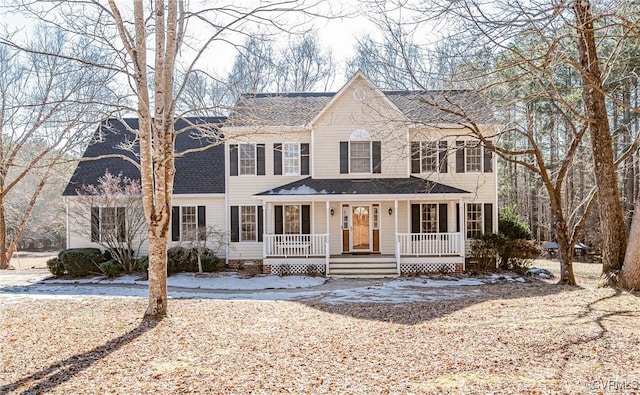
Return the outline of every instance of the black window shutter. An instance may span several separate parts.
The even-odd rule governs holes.
[[[448,171],[448,145],[447,141],[442,140],[438,142],[439,147],[438,156],[439,168],[439,172],[442,173],[447,173]]]
[[[178,206],[174,206],[172,207],[171,216],[171,225],[172,237],[172,241],[179,241],[180,239],[180,207]]]
[[[231,242],[239,242],[239,230],[240,226],[239,211],[239,206],[231,206],[230,208],[231,220]]]
[[[229,155],[230,175],[233,176],[237,176],[238,174],[238,145],[236,144],[230,144],[229,147]]]
[[[420,204],[412,204],[411,207],[411,233],[421,233],[420,220]]]
[[[381,162],[381,141],[372,141],[372,156],[373,170],[372,172],[376,174],[380,174],[382,173]]]
[[[439,204],[439,232],[442,233],[447,233],[448,231],[448,205],[446,204]]]
[[[122,242],[126,240],[126,224],[125,207],[117,207],[116,210],[116,215],[118,234],[118,241]]]
[[[301,145],[300,143],[301,157],[301,175],[309,175],[310,173],[310,144],[308,143],[302,143]]]
[[[463,173],[465,172],[464,163],[464,157],[465,151],[464,153],[465,147],[464,148],[465,143],[462,141],[456,141],[456,173]]]
[[[207,234],[206,223],[206,207],[204,206],[198,206],[197,209],[197,221],[199,240],[204,241],[206,241]]]
[[[265,175],[265,144],[258,144],[256,145],[257,167],[257,175]]]
[[[412,142],[411,143],[411,173],[420,173],[420,142],[414,141]]]
[[[349,146],[348,142],[346,142],[342,141],[341,143],[340,141],[340,174],[348,174],[349,172]]]
[[[311,233],[311,229],[310,209],[310,205],[302,205],[302,229],[301,227],[302,234],[309,234]]]
[[[100,240],[100,211],[99,207],[91,207],[91,241],[94,242],[99,242]]]
[[[484,156],[484,172],[492,172],[492,151],[483,146]]]
[[[460,219],[461,221],[460,214],[460,204],[458,203],[456,203],[456,232],[461,232],[461,224]]]
[[[274,223],[275,227],[274,232],[276,234],[283,234],[283,206],[281,205],[275,205],[274,208]]]
[[[282,143],[274,143],[273,157],[274,159],[274,170],[273,174],[276,175],[282,175]]]
[[[484,220],[484,232],[487,233],[493,232],[493,205],[490,203],[485,203],[484,206],[483,218]]]
[[[257,210],[257,232],[258,232],[257,236],[258,242],[262,242],[263,240],[263,207],[258,205]]]

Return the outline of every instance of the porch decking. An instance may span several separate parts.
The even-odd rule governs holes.
[[[264,235],[264,255],[263,264],[271,267],[271,272],[275,274],[321,274],[338,277],[392,277],[407,273],[423,273],[443,271],[453,272],[464,270],[464,236],[460,233],[422,233],[418,234],[396,234],[395,254],[381,254],[377,253],[361,254],[348,254],[330,255],[329,234]]]

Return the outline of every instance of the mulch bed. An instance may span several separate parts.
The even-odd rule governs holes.
[[[318,300],[286,301],[170,300],[171,317],[156,323],[140,320],[147,301],[139,298],[89,297],[62,299],[0,299],[0,393],[21,394],[145,394],[198,393],[244,394],[253,393],[325,394],[330,393],[369,394],[478,393],[540,394],[559,393],[631,393],[640,391],[640,302],[637,296],[608,289],[563,287],[542,282],[483,285],[459,299],[425,303],[396,304],[366,303],[326,304]]]

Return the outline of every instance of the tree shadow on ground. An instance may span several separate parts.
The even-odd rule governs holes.
[[[86,352],[74,355],[66,359],[18,380],[0,387],[0,393],[4,394],[21,389],[21,394],[38,394],[47,392],[60,385],[72,379],[74,376],[90,367],[98,361],[133,341],[158,325],[159,320],[142,320],[140,324],[134,329],[109,341],[104,344]]]
[[[426,288],[405,289],[408,295],[414,292],[421,296],[413,300],[381,301],[376,298],[367,299],[366,295],[361,300],[350,302],[339,301],[339,297],[335,299],[324,297],[311,298],[297,301],[307,306],[331,314],[345,315],[359,319],[387,322],[406,325],[416,325],[431,320],[436,319],[487,301],[515,299],[531,297],[538,297],[579,290],[579,287],[551,284],[538,280],[531,280],[526,283],[500,282],[477,286],[438,287],[433,289]]]

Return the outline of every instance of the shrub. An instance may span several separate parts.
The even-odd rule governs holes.
[[[121,273],[122,269],[121,265],[116,259],[113,259],[100,263],[99,267],[101,271],[106,277],[110,278],[117,277]]]
[[[148,256],[144,256],[140,258],[139,258],[137,262],[137,267],[138,269],[143,271],[146,272],[148,271],[149,261],[149,260]]]
[[[522,239],[531,240],[531,233],[527,223],[520,219],[515,212],[513,206],[507,206],[500,215],[498,226],[500,233],[504,235],[509,240]]]
[[[133,272],[136,268],[134,256],[135,256],[135,251],[129,248],[107,248],[103,254],[105,261],[114,260],[118,264],[124,272],[129,273]]]
[[[486,233],[476,237],[471,243],[471,249],[470,254],[478,263],[478,270],[483,271],[488,271],[495,268],[495,261],[498,250],[505,242],[504,236],[500,234],[490,233]]]
[[[177,246],[179,247],[171,247],[167,252],[168,259],[167,268],[169,274],[173,274],[181,272],[198,272],[198,267],[197,260],[198,252],[197,248],[186,248]],[[221,262],[218,257],[214,254],[212,250],[207,249],[203,249],[201,255],[201,261],[203,272],[210,272],[220,270],[222,267]]]
[[[527,271],[533,260],[537,258],[541,253],[541,248],[533,242],[529,240],[518,239],[514,240],[510,240],[505,243],[504,249],[509,249],[509,258],[506,262],[507,268],[515,271],[520,274],[523,274]]]
[[[53,276],[58,277],[64,275],[65,270],[61,259],[57,257],[56,258],[48,259],[47,264],[49,270]]]
[[[99,265],[105,261],[103,254],[98,248],[76,248],[62,251],[59,255],[65,270],[71,277],[80,277],[101,272]]]

